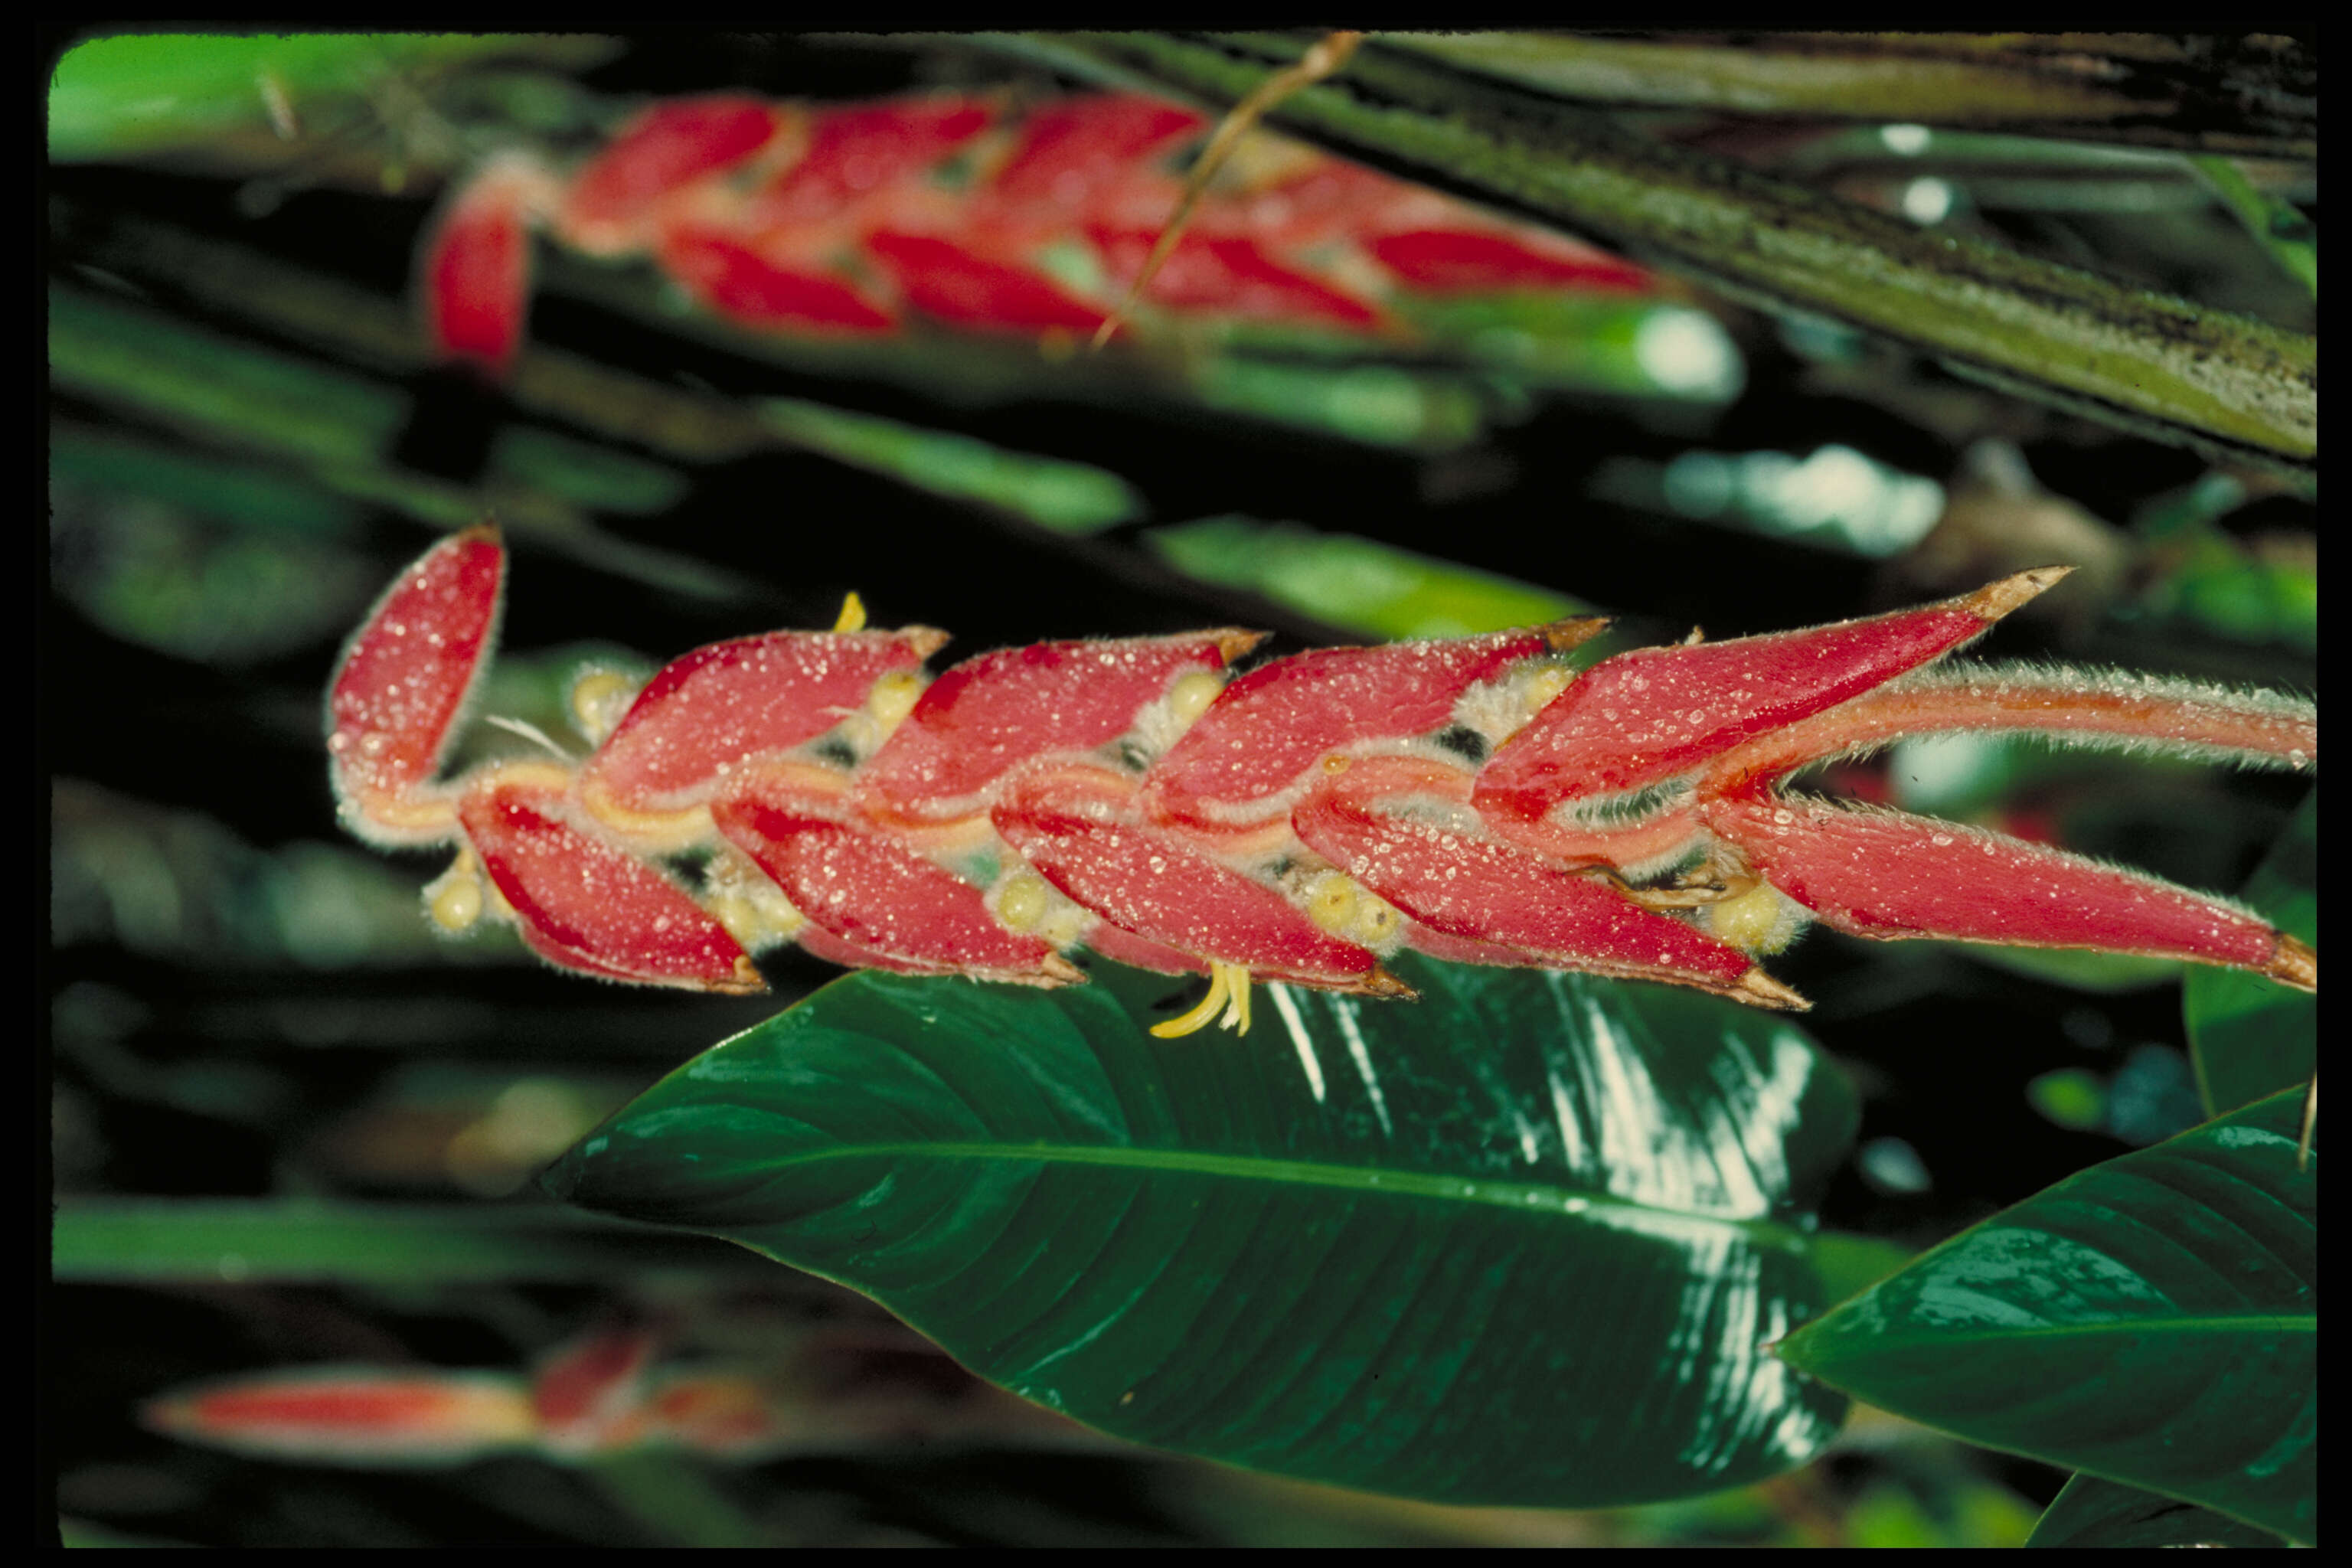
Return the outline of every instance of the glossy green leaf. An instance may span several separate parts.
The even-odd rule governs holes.
[[[2316,1541],[2316,1171],[2295,1168],[2299,1091],[2286,1091],[2155,1146],[2084,1171],[1971,1229],[1785,1341],[1780,1353],[1794,1364],[1873,1404],[1990,1447],[2018,1452],[2200,1504],[2304,1542]]]
[[[1813,1457],[1832,1434],[1843,1404],[1762,1350],[1826,1300],[1802,1207],[1849,1146],[1855,1113],[1850,1089],[1789,1021],[1684,992],[1573,976],[1439,966],[1406,957],[1396,969],[1423,993],[1417,1005],[1265,987],[1251,1035],[1154,1039],[1145,1027],[1198,985],[1098,963],[1092,985],[1052,993],[861,973],[706,1054],[657,1085],[561,1161],[548,1182],[575,1204],[717,1234],[870,1294],[990,1380],[1114,1435],[1271,1472],[1459,1503],[1596,1506],[1699,1493],[1780,1472]]]
[[[2040,1519],[2025,1544],[2030,1547],[2063,1548],[2189,1547],[2196,1546],[2275,1547],[2284,1544],[2279,1537],[2205,1508],[2095,1477],[2079,1474],[2069,1480]]]
[[[2191,970],[2184,994],[2184,1009],[2200,1093],[2209,1111],[2227,1110],[2307,1079],[2316,1068],[2316,997],[2242,972],[2202,968]],[[2315,787],[2243,889],[2243,899],[2292,935],[2317,945],[2317,792]]]

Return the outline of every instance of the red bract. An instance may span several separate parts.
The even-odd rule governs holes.
[[[253,1374],[178,1392],[144,1404],[141,1418],[149,1428],[184,1439],[267,1457],[364,1465],[446,1464],[532,1446],[541,1427],[523,1380],[493,1374],[366,1368],[315,1368]]]
[[[556,242],[596,258],[647,257],[706,310],[751,329],[834,336],[891,332],[914,314],[964,329],[1038,336],[1093,333],[1121,301],[1178,206],[1184,182],[1180,156],[1210,129],[1197,113],[1132,95],[1081,96],[1015,111],[995,99],[949,95],[807,108],[729,95],[661,102],[637,115],[599,153],[567,173],[515,150],[495,157],[456,193],[426,239],[421,283],[434,340],[444,355],[502,372],[520,342],[530,288],[529,229],[542,226]],[[1263,136],[1214,180],[1140,302],[1140,321],[1170,316],[1288,322],[1357,331],[1385,330],[1391,294],[1570,289],[1641,292],[1650,280],[1639,268],[1575,241],[1493,218],[1458,201]]]
[[[1256,635],[1228,628],[1167,637],[1045,644],[982,655],[926,683],[920,663],[946,639],[937,630],[775,632],[689,652],[633,692],[608,671],[583,675],[572,694],[586,758],[492,763],[446,784],[433,777],[490,648],[504,573],[496,533],[478,527],[436,546],[386,595],[347,650],[329,696],[332,773],[349,824],[376,843],[455,843],[457,861],[427,892],[444,927],[507,918],[551,963],[601,977],[724,992],[760,988],[746,951],[790,939],[841,964],[1053,986],[1084,980],[1065,953],[1080,945],[1155,971],[1210,974],[1209,1000],[1163,1032],[1246,1021],[1251,978],[1379,995],[1410,994],[1381,961],[1405,946],[1450,961],[1547,967],[1685,984],[1767,1008],[1808,1005],[1758,964],[1811,919],[1869,938],[1931,937],[2147,954],[2247,969],[2314,991],[2315,952],[2237,905],[2047,846],[1893,811],[1786,795],[1780,784],[1804,764],[1938,731],[2013,731],[2302,770],[2316,766],[2315,709],[2299,700],[2123,675],[1954,666],[1947,656],[2065,575],[2057,567],[2023,573],[1949,602],[1808,630],[1629,652],[1576,674],[1558,656],[1602,626],[1591,618],[1462,639],[1309,651],[1232,676]],[[709,856],[692,887],[655,862],[686,850]]]

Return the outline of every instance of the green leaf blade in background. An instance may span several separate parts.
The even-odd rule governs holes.
[[[2232,1109],[2308,1079],[2316,1069],[2316,997],[2242,972],[2196,966],[2190,970],[2184,992],[2184,1013],[2200,1092],[2209,1113]],[[2318,917],[2317,792],[2315,787],[2249,881],[2242,897],[2284,931],[2316,946]]]
[[[1180,572],[1200,581],[1251,592],[1349,632],[1396,640],[1462,636],[1541,624],[1587,611],[1590,607],[1569,595],[1370,540],[1316,531],[1294,523],[1268,523],[1240,516],[1223,516],[1155,529],[1142,535],[1150,552]]]
[[[1762,1350],[1827,1303],[1803,1208],[1852,1140],[1852,1091],[1786,1021],[1665,988],[1401,963],[1423,994],[1411,1006],[1273,988],[1259,995],[1253,1034],[1155,1040],[1145,1030],[1183,983],[1099,964],[1093,985],[1053,994],[860,974],[700,1058],[652,1089],[559,1163],[550,1184],[584,1207],[717,1233],[870,1294],[992,1381],[1118,1436],[1254,1468],[1380,1491],[1465,1503],[1594,1506],[1714,1491],[1801,1465],[1832,1436],[1843,1405]]]
[[[1790,1337],[1780,1352],[1796,1365],[1874,1404],[1974,1441],[2186,1500],[2305,1542],[2316,1542],[2316,1174],[2294,1163],[2300,1091],[2289,1090],[2158,1144],[2076,1174],[1933,1250],[1912,1266]]]

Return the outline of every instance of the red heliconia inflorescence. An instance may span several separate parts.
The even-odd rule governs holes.
[[[2041,568],[1939,604],[1797,632],[1635,650],[1575,673],[1559,656],[1601,627],[1595,618],[1449,640],[1314,650],[1233,673],[1259,637],[1229,627],[1172,637],[1048,643],[984,654],[928,679],[923,663],[947,638],[929,627],[869,632],[854,600],[833,632],[775,632],[698,648],[635,688],[608,670],[583,673],[571,696],[587,756],[493,762],[447,782],[436,776],[494,641],[505,563],[500,539],[485,525],[442,542],[391,587],[347,650],[329,694],[329,748],[345,822],[373,843],[457,845],[457,863],[426,890],[433,918],[451,930],[504,917],[551,963],[606,978],[725,992],[761,989],[750,952],[788,939],[838,964],[1050,986],[1081,982],[1072,949],[1213,983],[1203,1005],[1160,1030],[1185,1033],[1217,1016],[1245,1027],[1253,978],[1385,997],[1410,994],[1381,961],[1404,947],[1454,962],[1542,967],[1683,984],[1768,1008],[1808,1005],[1758,964],[1810,920],[1868,938],[1928,937],[2148,954],[2245,969],[2315,990],[2315,952],[2237,904],[2053,847],[1927,818],[1783,794],[1781,782],[1807,763],[1938,731],[2007,731],[2305,770],[2316,765],[2315,709],[2296,700],[2119,674],[1951,665],[1945,657],[2066,574]],[[692,887],[660,864],[687,850],[707,858]]]
[[[1139,95],[1081,95],[1016,111],[997,97],[948,95],[817,107],[729,95],[660,101],[636,116],[600,152],[568,174],[520,151],[491,158],[453,196],[426,239],[421,283],[435,342],[446,356],[503,371],[521,343],[530,287],[530,230],[541,227],[564,247],[601,258],[647,258],[706,310],[751,329],[844,338],[891,332],[914,315],[963,329],[1045,336],[1094,334],[1114,315],[1179,206],[1185,182],[1177,156],[1208,133],[1209,121],[1189,110]],[[1145,314],[1278,321],[1359,331],[1388,327],[1390,297],[1538,288],[1641,292],[1652,286],[1642,268],[1573,240],[1498,220],[1461,202],[1263,135],[1213,181],[1139,301]]]

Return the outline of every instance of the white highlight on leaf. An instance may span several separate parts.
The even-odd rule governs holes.
[[[1377,1076],[1357,1023],[1355,1009],[1359,1005],[1353,998],[1335,998],[1332,1009],[1360,1077],[1364,1085],[1384,1135],[1392,1135],[1392,1127]]]
[[[1550,1093],[1555,1119],[1560,1133],[1565,1165],[1571,1173],[1582,1173],[1590,1164],[1591,1152],[1581,1135],[1568,1087],[1560,1079],[1556,1071],[1547,1069],[1547,1081]]]
[[[1265,990],[1281,1016],[1291,1040],[1315,1101],[1319,1105],[1326,1100],[1326,1087],[1314,1047],[1296,1003],[1287,987],[1279,984],[1268,984]]]

